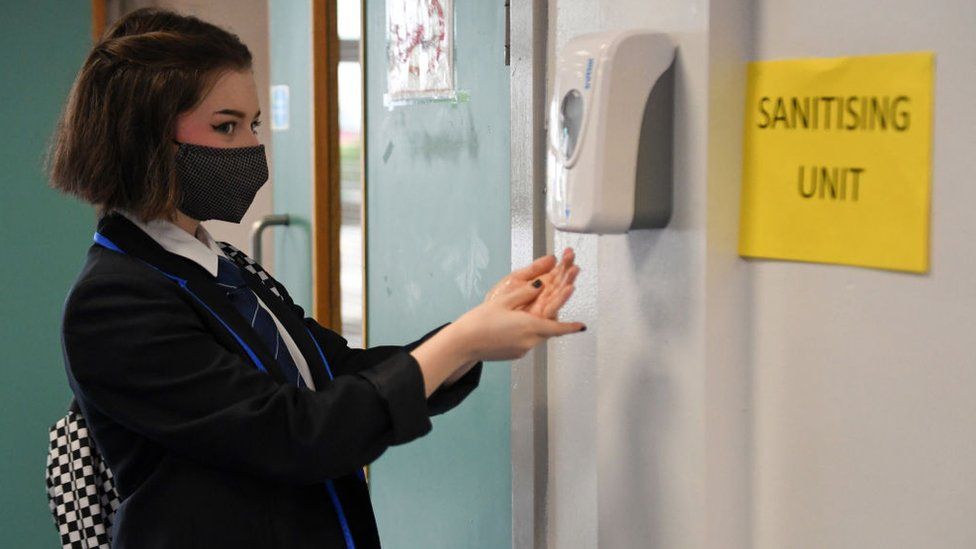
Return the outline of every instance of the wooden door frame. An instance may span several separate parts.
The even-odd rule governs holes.
[[[338,78],[339,44],[337,24],[337,0],[312,0],[312,110],[313,114],[312,223],[312,281],[313,317],[324,326],[341,333],[341,273],[339,241],[341,223],[338,94]]]
[[[341,274],[340,251],[341,209],[338,84],[338,67],[340,59],[340,43],[337,26],[337,0],[312,0],[313,138],[313,178],[312,283],[314,316],[319,323],[341,334]],[[367,348],[367,297],[366,256],[367,242],[365,166],[366,152],[365,54],[365,19],[361,16],[359,58],[362,77],[362,99],[360,151],[360,163],[362,254],[362,347]],[[361,14],[365,12],[365,0],[360,0]],[[367,480],[370,472],[368,465],[364,467]]]
[[[99,41],[105,30],[107,22],[107,11],[106,0],[91,0],[92,22],[92,40],[93,44]]]

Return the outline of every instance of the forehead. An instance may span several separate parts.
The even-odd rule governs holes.
[[[201,102],[197,110],[206,110],[208,115],[215,110],[228,109],[240,110],[253,114],[258,110],[258,101],[255,83],[252,70],[238,71],[230,70],[219,75],[215,83]]]

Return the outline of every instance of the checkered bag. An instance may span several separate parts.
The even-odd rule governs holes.
[[[60,534],[62,546],[66,549],[110,549],[111,525],[120,502],[119,496],[115,488],[112,473],[104,463],[88,433],[87,424],[74,399],[67,413],[49,429],[50,445],[47,458],[46,481],[49,505]]]
[[[63,549],[109,549],[111,544],[110,536],[112,520],[121,501],[115,487],[111,470],[105,465],[88,431],[87,425],[76,401],[72,400],[68,413],[56,422],[49,430],[50,445],[47,459],[46,480],[49,505],[60,533]],[[287,291],[265,272],[261,266],[231,244],[220,241],[218,245],[236,263],[256,276],[275,295],[287,302]]]

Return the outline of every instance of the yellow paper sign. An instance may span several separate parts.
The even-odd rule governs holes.
[[[843,264],[917,272],[928,272],[933,68],[933,56],[930,52],[836,58],[753,62],[749,66],[746,110],[739,252],[745,256]]]

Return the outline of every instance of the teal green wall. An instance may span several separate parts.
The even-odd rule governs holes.
[[[288,228],[274,228],[274,276],[284,284],[295,301],[304,308],[308,314],[312,314],[311,260],[312,170],[311,55],[311,0],[269,0],[269,34],[271,74],[271,85],[288,85],[290,89],[290,129],[272,132],[273,208],[275,212],[291,214],[291,224]],[[265,110],[269,121],[271,109],[269,105]]]
[[[59,547],[57,532],[46,500],[44,475],[49,426],[65,413],[72,394],[67,386],[60,346],[60,313],[67,291],[80,268],[94,228],[94,210],[49,188],[42,167],[46,144],[75,75],[90,48],[91,24],[90,2],[66,1],[5,2],[0,19],[0,220],[0,372],[0,478],[4,492],[0,502],[0,534],[3,547],[32,548]]]
[[[368,336],[371,345],[407,342],[481,302],[491,285],[510,270],[509,154],[509,69],[503,65],[504,12],[502,2],[455,2],[457,87],[470,93],[469,100],[456,105],[432,104],[385,108],[382,97],[386,91],[385,0],[367,0],[365,9],[366,37]],[[371,491],[384,548],[500,548],[510,546],[511,526],[510,463],[510,376],[508,363],[487,363],[481,386],[457,409],[434,420],[434,430],[424,438],[390,450],[371,467]]]

